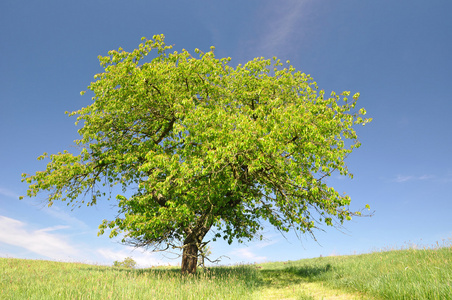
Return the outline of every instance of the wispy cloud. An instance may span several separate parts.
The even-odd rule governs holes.
[[[152,252],[145,251],[131,247],[124,247],[124,249],[118,250],[114,250],[106,248],[97,249],[97,253],[105,260],[112,264],[115,261],[123,261],[126,257],[130,257],[137,262],[137,267],[141,268],[145,268],[153,266],[161,265],[166,262],[162,260],[157,258],[157,254]],[[173,265],[178,262],[174,262]]]
[[[302,21],[304,14],[305,16],[306,1],[300,0],[286,0],[288,1],[268,2],[271,3],[262,9],[260,19],[260,26],[265,26],[261,30],[262,34],[257,36],[257,40],[253,44],[254,52],[262,53],[266,56],[272,56],[276,55],[280,56],[282,51],[282,55],[290,54],[289,52],[297,46],[297,43],[303,33],[302,28]]]
[[[35,233],[50,232],[56,231],[58,230],[67,229],[71,227],[69,226],[61,225],[58,225],[54,226],[41,229],[35,231]]]
[[[32,229],[25,223],[21,221],[3,216],[0,216],[0,242],[26,249],[32,252],[52,259],[59,260],[76,259],[80,257],[80,251],[73,246],[65,237],[52,232],[59,230],[68,228],[68,226],[56,226],[40,229]]]
[[[397,176],[393,181],[400,183],[402,182],[406,182],[414,179],[414,176],[398,175]]]
[[[421,181],[430,180],[435,178],[435,176],[431,175],[423,175],[419,176],[407,175],[397,175],[395,179],[393,179],[394,182],[401,183],[411,181]]]
[[[6,188],[0,187],[0,195],[2,195],[9,198],[15,198],[17,200],[20,196],[20,195],[11,190],[10,190]]]
[[[56,205],[54,205],[49,208],[45,202],[40,203],[32,199],[28,198],[24,198],[21,202],[38,209],[42,212],[56,219],[60,220],[69,225],[75,227],[80,230],[85,230],[90,227],[84,222],[69,214],[60,208]],[[0,187],[0,195],[1,195],[18,200],[20,195],[13,191]]]
[[[47,214],[55,218],[65,222],[65,223],[78,228],[78,229],[85,230],[89,228],[87,224],[65,212],[56,206],[55,205],[49,208],[45,208],[43,211]]]
[[[267,239],[258,242],[253,246],[260,249],[263,248],[270,246],[274,244],[276,244],[280,241],[279,239],[280,235],[276,235],[272,234],[271,235],[267,235]],[[271,239],[272,238],[274,239]]]
[[[247,262],[253,261],[256,262],[261,262],[267,260],[267,256],[260,256],[255,253],[254,252],[252,248],[248,247],[246,248],[239,248],[232,251],[229,254],[233,260],[238,261],[243,260]]]
[[[120,246],[118,251],[118,245],[111,247],[100,247],[90,246],[86,241],[74,240],[72,235],[57,232],[69,229],[73,230],[73,227],[66,225],[58,225],[42,228],[34,228],[25,222],[15,219],[0,215],[0,242],[27,250],[33,253],[50,259],[62,261],[81,261],[89,263],[102,263],[110,265],[115,261],[121,261],[128,257],[132,257],[137,263],[138,267],[148,267],[166,264],[176,264],[180,261],[170,261],[158,258],[159,254],[146,251],[127,246]],[[1,254],[11,256],[11,253]]]
[[[266,240],[255,243],[251,246],[241,248],[237,248],[229,252],[228,255],[231,256],[232,260],[237,262],[241,261],[250,262],[262,262],[268,260],[268,257],[257,254],[257,252],[264,248],[272,245],[278,243],[279,239],[273,240]]]

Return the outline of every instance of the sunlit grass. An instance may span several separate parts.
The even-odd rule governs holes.
[[[138,270],[131,270],[81,264],[2,258],[0,262],[1,277],[0,288],[0,299],[251,299],[253,292],[257,287],[258,281],[258,273],[251,266],[225,267],[214,268],[209,271],[201,271],[194,276],[182,276],[178,268],[157,268]]]
[[[272,272],[276,274],[293,274],[302,282],[320,284],[335,289],[341,289],[350,293],[356,293],[364,298],[387,299],[452,299],[452,247],[438,244],[437,247],[418,249],[414,248],[381,252],[376,252],[368,254],[348,256],[322,257],[291,262],[281,263],[262,264],[262,272]]]
[[[214,267],[207,270],[200,269],[195,276],[182,276],[178,267],[140,269],[125,269],[76,263],[67,263],[48,261],[0,258],[0,299],[410,299],[452,299],[452,248],[450,243],[429,248],[396,250],[349,256],[322,257],[289,262],[268,263],[257,265],[226,267]]]

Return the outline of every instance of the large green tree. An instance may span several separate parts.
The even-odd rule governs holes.
[[[310,76],[295,70],[289,63],[283,64],[276,58],[271,59],[257,58],[243,65],[230,66],[230,58],[216,59],[213,49],[205,53],[195,48],[196,58],[185,50],[170,52],[171,46],[165,45],[163,35],[155,35],[152,40],[145,40],[132,53],[120,49],[98,57],[105,72],[95,75],[88,89],[94,93],[92,104],[70,114],[83,126],[77,131],[82,137],[74,142],[80,147],[79,153],[71,154],[66,151],[49,156],[45,153],[37,159],[50,159],[45,170],[32,175],[22,174],[29,186],[27,196],[34,197],[41,191],[46,192],[49,206],[56,200],[77,204],[95,205],[99,198],[111,198],[108,189],[116,185],[122,186],[123,195],[115,195],[119,212],[117,219],[106,220],[99,226],[101,235],[107,229],[111,230],[110,237],[123,233],[123,242],[156,250],[178,247],[182,249],[182,273],[196,272],[198,253],[208,242],[204,237],[213,230],[212,239],[223,238],[229,242],[261,238],[262,221],[266,220],[282,232],[293,231],[310,234],[323,223],[333,226],[360,214],[349,210],[350,197],[341,195],[323,180],[335,172],[351,176],[343,159],[360,145],[353,125],[367,123],[371,119],[363,119],[364,109],[354,110],[359,93],[349,99],[350,92],[325,96]],[[127,188],[135,193],[126,193]]]

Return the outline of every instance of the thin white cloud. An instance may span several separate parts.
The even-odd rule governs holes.
[[[268,260],[268,257],[259,255],[254,252],[259,251],[264,248],[278,243],[280,235],[271,234],[266,236],[268,237],[262,241],[254,242],[252,246],[241,248],[237,248],[228,253],[228,255],[234,261],[257,262],[262,262]],[[273,237],[275,239],[269,239]]]
[[[165,264],[168,265],[168,260],[158,259],[158,254],[127,246],[123,246],[120,250],[115,250],[116,246],[112,248],[102,247],[104,248],[91,247],[85,243],[72,240],[66,235],[55,233],[60,230],[73,229],[71,226],[63,225],[58,225],[37,229],[33,228],[28,224],[19,220],[0,215],[0,244],[6,244],[21,248],[53,260],[64,261],[82,261],[86,263],[92,263],[96,264],[101,263],[112,265],[114,261],[122,261],[127,257],[132,257],[137,263],[137,267],[143,268]],[[15,257],[10,253],[1,253],[2,256]],[[179,260],[169,262],[173,265],[177,264]]]
[[[407,182],[408,181],[413,180],[414,176],[407,176],[401,175],[397,175],[397,176],[394,180],[394,181],[399,183],[403,182]]]
[[[87,224],[65,212],[56,206],[55,205],[51,207],[43,209],[43,212],[57,219],[64,221],[65,223],[78,228],[81,229],[85,230],[89,228]]]
[[[40,229],[35,231],[35,233],[50,232],[59,230],[63,229],[67,229],[71,227],[70,226],[60,225],[56,225],[58,226],[54,226],[46,228]]]
[[[149,252],[133,248],[134,247],[126,247],[121,250],[114,250],[106,248],[97,249],[97,253],[105,260],[112,264],[115,261],[123,261],[127,257],[131,257],[137,264],[137,268],[146,268],[151,267],[169,263],[157,258],[157,253]],[[174,265],[178,262],[175,262],[170,265]]]
[[[276,236],[274,235],[270,235],[272,236],[267,236],[269,237],[266,240],[257,242],[255,246],[255,247],[260,249],[263,248],[270,246],[279,242],[279,239],[271,240],[268,239]]]
[[[80,257],[81,252],[68,242],[69,241],[62,236],[52,232],[54,231],[67,228],[67,226],[57,226],[35,230],[35,229],[28,228],[27,224],[21,221],[3,216],[0,216],[0,242],[11,245],[23,248],[34,253],[44,256],[51,259],[59,260],[76,259]]]
[[[262,262],[268,259],[264,256],[260,256],[254,253],[251,248],[247,247],[249,248],[239,248],[232,251],[228,254],[236,261],[238,261],[243,260],[247,262],[252,262],[250,261],[257,262]]]
[[[431,175],[414,176],[412,175],[397,175],[395,179],[392,181],[399,183],[401,183],[411,181],[420,181],[429,180],[435,178],[435,176]]]
[[[296,48],[298,40],[303,36],[302,25],[302,17],[305,15],[306,1],[298,0],[288,0],[284,1],[272,2],[261,11],[261,23],[264,27],[262,30],[263,34],[257,37],[258,41],[253,46],[258,53],[262,53],[267,56],[281,55],[281,51],[284,51],[284,55],[291,51],[291,49]]]
[[[6,188],[0,187],[0,195],[2,195],[9,198],[15,198],[17,200],[20,196],[20,195],[11,190],[10,190]]]
[[[55,204],[49,208],[47,203],[34,201],[34,199],[24,198],[22,202],[30,206],[34,207],[45,214],[50,216],[53,218],[63,221],[64,223],[80,230],[86,230],[90,228],[86,223],[66,212]],[[19,196],[13,192],[10,191],[9,194],[15,196],[16,200]],[[0,187],[0,195],[2,189]]]
[[[420,180],[427,180],[432,179],[435,177],[432,175],[423,175],[417,178]]]

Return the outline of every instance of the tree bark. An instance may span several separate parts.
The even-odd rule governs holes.
[[[184,244],[181,271],[182,274],[192,274],[196,273],[198,256],[198,246],[195,241],[189,242],[185,239]]]
[[[187,236],[184,241],[182,259],[181,274],[192,274],[196,273],[198,258],[199,247],[201,247],[203,240],[207,233],[210,229],[212,225],[212,221],[207,221],[207,216],[205,215],[198,220],[198,224],[192,228],[186,230]]]

